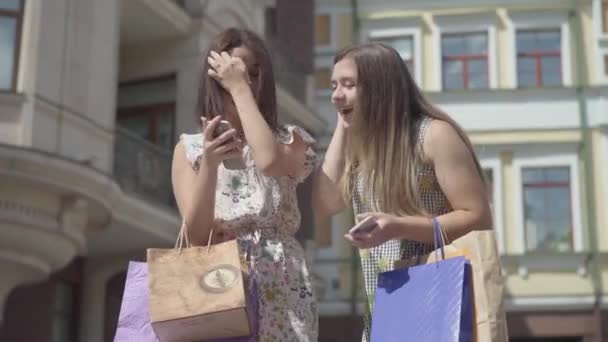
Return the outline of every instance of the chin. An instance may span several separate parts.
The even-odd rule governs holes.
[[[343,126],[346,128],[348,128],[352,126],[351,118],[347,118],[343,116],[342,118]]]

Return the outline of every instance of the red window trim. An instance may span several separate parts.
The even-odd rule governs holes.
[[[570,167],[564,166],[559,166],[555,167],[527,167],[521,170],[543,170],[559,168],[568,168],[569,173],[569,181],[536,181],[522,182],[522,205],[524,208],[523,214],[524,220],[528,217],[525,208],[525,189],[532,189],[563,188],[567,189],[568,199],[569,206],[568,206],[570,222],[569,226],[570,242],[571,248],[574,248],[574,241],[573,212],[572,214],[573,207],[571,189],[572,180],[570,177],[571,176]],[[545,213],[543,218],[551,217]],[[526,241],[528,233],[527,229],[525,233]],[[524,229],[526,228],[524,222]]]
[[[536,81],[535,85],[538,87],[543,86],[543,81],[542,66],[543,58],[548,57],[561,57],[561,51],[533,51],[529,52],[524,52],[520,53],[518,52],[517,56],[519,61],[519,58],[529,58],[529,59],[533,58],[535,61],[535,69]],[[559,72],[562,79],[563,79],[563,74],[560,66]]]
[[[469,84],[468,65],[470,61],[486,60],[487,70],[485,75],[486,77],[486,83],[489,87],[489,63],[487,54],[473,54],[471,55],[458,55],[442,56],[443,62],[450,61],[455,61],[463,63],[462,73],[463,85],[463,89],[469,89]],[[445,79],[443,83],[444,88],[446,88],[445,83]]]

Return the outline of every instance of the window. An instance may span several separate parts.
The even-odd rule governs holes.
[[[469,34],[449,34],[442,36],[441,42],[442,52],[442,68],[443,88],[447,90],[456,89],[484,89],[489,87],[488,44],[488,37],[486,33],[471,33]]]
[[[321,15],[317,15],[315,19],[315,44],[318,46],[325,46],[331,44],[331,18],[329,14],[323,14]]]
[[[570,184],[570,167],[536,167],[536,168],[522,168],[524,214],[526,245],[528,251],[568,251],[573,250],[571,193]]]
[[[21,24],[23,13],[23,5],[21,0],[0,0],[0,90],[15,90],[16,84],[18,65],[18,60],[20,45]]]
[[[140,137],[167,150],[171,150],[174,144],[174,133],[175,107],[173,103],[157,104],[147,106],[126,108],[119,110],[118,122],[120,126],[134,133]]]
[[[316,70],[315,75],[315,85],[317,90],[325,90],[330,88],[331,86],[331,73],[330,68],[326,67],[323,67]]]
[[[140,137],[166,150],[172,150],[175,142],[174,136],[175,126],[175,95],[176,87],[174,74],[154,79],[143,80],[124,83],[119,86],[118,99],[118,109],[117,122],[119,126],[126,129]]]
[[[401,57],[407,65],[409,70],[412,75],[414,75],[414,40],[412,36],[404,36],[400,37],[373,38],[370,40],[373,42],[383,43],[392,47],[399,52]]]
[[[605,54],[604,57],[604,72],[606,77],[608,77],[608,54]]]
[[[517,48],[517,78],[519,87],[530,87],[557,86],[562,84],[561,53],[561,34],[559,30],[533,30],[529,31],[518,31],[516,36]]]

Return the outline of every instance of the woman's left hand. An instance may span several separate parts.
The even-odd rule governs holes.
[[[345,238],[351,242],[355,246],[362,249],[370,248],[378,246],[390,240],[398,238],[398,226],[400,225],[399,218],[396,216],[384,213],[375,213],[371,212],[369,213],[364,213],[357,216],[359,222],[369,216],[373,217],[376,221],[376,226],[370,232],[362,232],[350,234],[350,233],[345,234]]]
[[[250,82],[248,77],[247,68],[242,59],[238,57],[233,57],[224,51],[221,54],[211,50],[208,62],[210,68],[208,71],[208,75],[216,80],[229,92],[244,84],[248,85]]]

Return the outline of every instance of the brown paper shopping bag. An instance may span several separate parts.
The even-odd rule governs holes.
[[[502,269],[494,230],[474,230],[467,234],[445,245],[444,250],[446,259],[459,256],[464,256],[470,261],[473,275],[473,287],[475,306],[475,319],[476,323],[475,334],[475,340],[479,342],[508,342],[508,333],[504,301],[505,284],[502,274]],[[434,251],[421,257],[420,264],[434,263],[437,259],[438,254]],[[410,266],[413,260],[399,260],[394,263],[395,268]]]
[[[498,251],[495,230],[475,230],[454,241],[449,244],[456,249],[464,250],[469,256],[472,268],[474,289],[478,342],[507,342],[509,338],[504,304],[505,282],[502,273],[502,267]]]
[[[205,247],[188,247],[186,225],[182,225],[175,249],[159,249],[153,248],[147,250],[147,259],[149,270],[149,311],[153,328],[161,342],[175,342],[196,341],[246,336],[251,334],[252,328],[249,318],[247,301],[248,295],[247,282],[243,276],[237,243],[233,240]],[[186,240],[186,248],[182,248]]]

